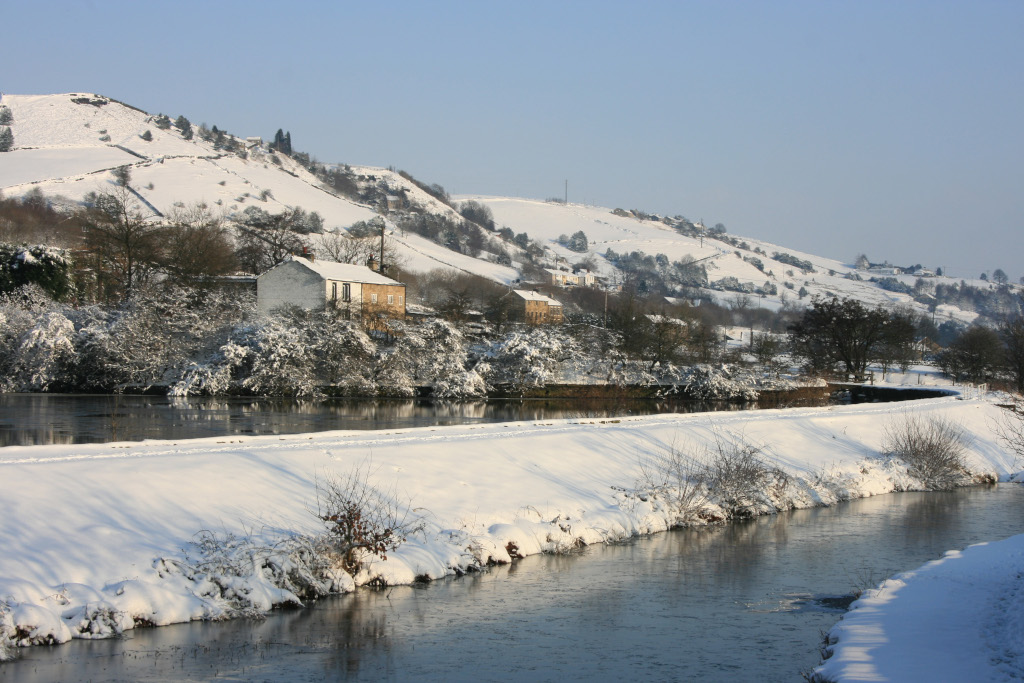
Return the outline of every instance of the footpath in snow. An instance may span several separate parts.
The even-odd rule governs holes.
[[[326,590],[348,590],[367,583],[395,584],[467,571],[514,557],[665,530],[678,521],[677,512],[642,484],[668,453],[695,453],[728,437],[753,445],[779,475],[761,511],[832,504],[843,499],[885,493],[914,486],[903,465],[880,456],[883,426],[907,412],[952,420],[974,438],[965,463],[971,471],[1006,479],[1015,472],[1014,459],[999,443],[991,428],[1003,410],[987,402],[950,397],[906,403],[607,419],[583,419],[394,430],[389,432],[342,431],[303,435],[64,446],[0,448],[0,504],[6,513],[0,536],[0,627],[9,657],[12,645],[67,641],[73,637],[106,637],[134,627],[255,613],[300,600],[296,588],[316,566],[306,540],[325,531],[316,513],[318,484],[361,470],[379,498],[415,522],[402,545],[383,561],[369,556],[352,574],[330,567]]]

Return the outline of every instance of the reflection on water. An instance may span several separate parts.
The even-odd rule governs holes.
[[[568,399],[494,400],[451,403],[422,400],[333,399],[314,401],[267,398],[177,398],[158,396],[25,394],[0,394],[0,446],[84,443],[192,438],[215,436],[289,434],[342,429],[390,429],[427,426],[571,418],[599,418],[660,413],[742,409],[755,406],[662,399]]]
[[[1007,485],[933,494],[894,494],[823,509],[800,511],[717,528],[666,533],[624,544],[592,547],[571,555],[534,557],[466,577],[337,597],[307,609],[282,612],[263,620],[192,624],[134,631],[119,641],[77,641],[61,647],[27,649],[21,661],[0,666],[0,678],[27,683],[56,680],[272,680],[276,681],[389,680],[498,680],[531,681],[603,680],[800,681],[800,673],[817,665],[820,634],[838,620],[839,611],[822,605],[821,599],[846,595],[870,578],[873,582],[972,543],[1024,533],[1024,487]]]

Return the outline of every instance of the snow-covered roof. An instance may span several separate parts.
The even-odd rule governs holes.
[[[291,260],[306,267],[319,275],[326,280],[332,280],[384,285],[396,285],[405,286],[399,282],[378,273],[364,266],[318,260],[312,261],[302,257],[292,256]]]
[[[561,306],[561,303],[551,298],[534,291],[526,290],[513,290],[513,292],[522,298],[529,301],[537,301],[546,302],[550,305],[557,306]]]

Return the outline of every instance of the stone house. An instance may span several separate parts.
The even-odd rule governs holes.
[[[552,324],[561,324],[564,320],[562,304],[551,298],[533,291],[525,290],[512,290],[514,296],[516,317],[531,325]]]
[[[380,274],[364,266],[338,263],[292,256],[257,277],[257,309],[263,316],[283,307],[295,306],[309,310],[325,307],[332,307],[343,311],[351,317],[366,317],[376,315],[404,320],[406,299],[405,285]]]

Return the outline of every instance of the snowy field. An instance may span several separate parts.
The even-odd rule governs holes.
[[[842,498],[880,494],[913,485],[904,467],[878,458],[883,426],[905,411],[954,419],[974,436],[967,467],[1007,480],[1018,468],[991,432],[1001,409],[986,401],[949,397],[915,402],[791,410],[567,420],[412,429],[373,433],[344,431],[308,435],[65,446],[0,448],[0,502],[7,515],[0,533],[1,624],[26,644],[111,635],[140,624],[161,624],[229,615],[241,599],[251,612],[296,600],[293,594],[272,582],[271,570],[257,562],[227,570],[201,546],[202,531],[235,546],[279,547],[283,539],[324,530],[315,515],[317,482],[363,469],[369,483],[400,509],[418,519],[421,527],[384,561],[370,560],[354,577],[338,574],[336,590],[372,582],[409,583],[420,577],[437,578],[515,555],[526,555],[665,530],[673,514],[656,499],[631,496],[651,463],[671,450],[691,452],[725,434],[761,446],[764,457],[791,476],[785,490],[774,497],[781,507],[806,507],[833,503]]]

